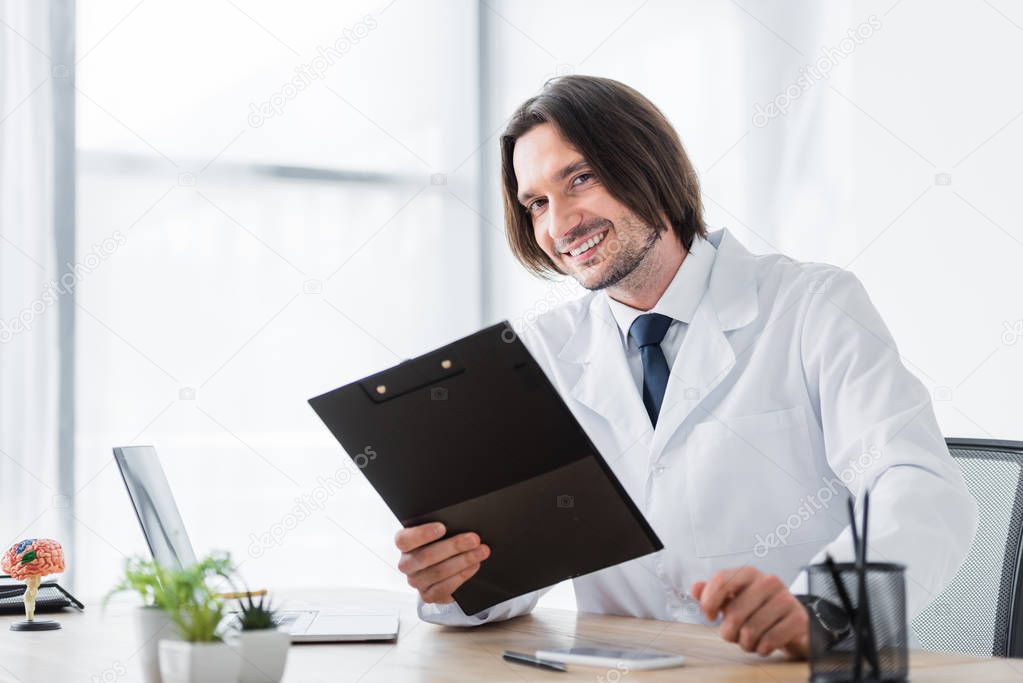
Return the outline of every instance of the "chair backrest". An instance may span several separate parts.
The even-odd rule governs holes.
[[[1023,442],[954,438],[946,440],[951,454],[960,466],[968,487],[978,504],[979,520],[977,531],[968,557],[952,582],[913,622],[911,631],[916,645],[928,649],[983,655],[1023,657],[1023,573],[1021,569],[1023,530]]]

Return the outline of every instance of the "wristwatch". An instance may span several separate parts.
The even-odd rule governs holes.
[[[821,637],[815,641],[822,643],[826,649],[843,640],[852,632],[852,625],[847,614],[842,607],[819,596],[811,595],[796,595],[795,597],[802,603],[808,612],[810,628],[815,629]]]

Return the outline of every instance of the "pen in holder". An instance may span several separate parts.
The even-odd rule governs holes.
[[[825,637],[822,632],[810,629],[810,680],[815,683],[832,683],[861,680],[872,681],[904,681],[908,679],[907,633],[905,599],[905,567],[899,564],[887,563],[870,563],[865,566],[865,586],[869,599],[863,622],[870,625],[867,637],[856,638],[855,627],[860,605],[858,593],[859,573],[855,563],[832,563],[838,584],[826,563],[808,566],[808,588],[810,593],[838,606],[844,606],[840,592],[845,592],[852,610],[848,633],[837,642],[820,642]],[[856,676],[856,660],[860,661],[860,678]]]
[[[870,492],[864,494],[862,523],[858,531],[852,498],[848,499],[848,511],[855,558],[854,563],[835,563],[829,553],[824,563],[808,566],[808,593],[834,606],[834,611],[845,618],[835,618],[823,629],[810,629],[810,655],[811,681],[817,683],[875,681],[906,681],[908,673],[905,565],[890,563],[871,563],[867,561]]]

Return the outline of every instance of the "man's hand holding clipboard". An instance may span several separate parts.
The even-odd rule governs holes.
[[[436,522],[399,530],[395,542],[402,555],[397,568],[408,577],[409,585],[416,589],[424,602],[446,604],[454,601],[453,593],[479,570],[482,562],[489,556],[490,550],[473,531],[444,539],[445,529],[443,524]]]
[[[485,329],[436,350],[309,400],[312,407],[349,454],[357,456],[370,446],[378,454],[371,466],[361,470],[403,525],[395,540],[403,554],[399,567],[426,602],[456,601],[466,614],[474,614],[506,600],[660,550],[663,545],[532,356],[506,322]]]

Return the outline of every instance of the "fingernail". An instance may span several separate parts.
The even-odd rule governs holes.
[[[489,554],[489,549],[485,546],[483,546],[478,548],[474,551],[474,555],[476,558],[483,559]]]
[[[443,535],[444,531],[444,525],[439,523],[434,525],[433,530],[434,535],[438,536]]]

